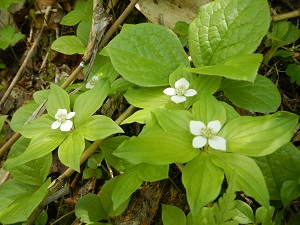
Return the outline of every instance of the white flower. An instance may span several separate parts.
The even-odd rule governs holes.
[[[75,112],[73,112],[67,113],[67,110],[65,109],[58,109],[57,114],[56,112],[55,117],[56,121],[52,123],[51,128],[53,129],[57,129],[59,126],[61,131],[70,131],[73,125],[73,123],[70,119],[75,116]]]
[[[181,103],[185,101],[187,96],[188,97],[193,96],[197,94],[197,91],[193,89],[188,89],[189,87],[189,82],[184,78],[182,78],[175,82],[175,88],[166,88],[163,92],[167,95],[172,96],[171,99],[173,102],[177,103]]]
[[[216,135],[220,130],[221,129],[221,125],[220,121],[216,120],[215,121],[211,121],[205,126],[204,122],[198,121],[190,121],[190,131],[193,135],[197,136],[193,139],[193,143],[192,143],[194,148],[201,148],[205,146],[208,143],[213,149],[226,151],[226,141],[223,137],[217,136]]]
[[[99,76],[93,76],[90,81],[86,84],[86,88],[88,89],[92,89],[97,83],[99,78],[97,77]]]

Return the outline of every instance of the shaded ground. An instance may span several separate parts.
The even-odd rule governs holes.
[[[33,93],[39,90],[48,89],[50,82],[54,82],[56,78],[69,74],[80,63],[81,57],[80,55],[67,56],[50,50],[50,45],[55,39],[58,28],[61,35],[70,34],[75,34],[76,28],[60,27],[57,21],[64,15],[58,12],[50,21],[48,28],[44,31],[43,36],[33,56],[27,65],[25,70],[5,104],[0,110],[2,115],[9,115],[8,122],[12,117],[15,111],[24,104],[32,99]],[[186,212],[188,211],[188,207],[185,194],[181,182],[181,174],[177,167],[173,166],[170,171],[170,179],[153,183],[146,183],[133,195],[128,208],[121,216],[115,219],[114,223],[124,225],[145,224],[162,224],[161,219],[161,203],[178,206]],[[34,20],[28,16],[31,8],[38,12],[38,9],[52,4],[55,5],[51,0],[46,1],[39,1],[35,4],[26,4],[18,11],[14,15],[14,21],[26,38],[12,47],[0,52],[0,58],[7,67],[0,71],[0,82],[2,89],[0,93],[1,98],[5,91],[12,81],[20,66],[24,57],[35,40],[31,36],[31,25],[34,38],[44,21],[40,15]],[[284,72],[288,62],[275,58],[270,61],[269,66],[263,65],[261,69],[261,74],[267,74],[277,85],[279,90],[282,95],[282,102],[281,106],[284,110],[299,114],[300,108],[299,87],[291,83],[289,78]],[[75,175],[71,178],[73,190],[72,194],[48,206],[49,220],[54,221],[74,210],[75,203],[82,194],[94,191],[97,192],[103,184],[110,177],[105,175],[99,180],[94,180],[82,181],[81,175]],[[270,2],[271,11],[279,13],[292,11],[300,8],[300,2],[297,0],[274,0]],[[125,21],[127,23],[139,23],[147,20],[138,10],[134,10]],[[55,178],[65,170],[65,167],[60,164],[55,158],[51,170],[51,177]],[[114,19],[118,17],[129,3],[127,0],[121,0],[114,8]],[[70,224],[77,218],[71,213],[56,224]],[[134,127],[125,126],[124,129],[133,135],[137,134],[139,130],[138,124]],[[64,13],[70,10],[73,6],[73,2],[69,1],[61,4]],[[5,128],[6,132],[5,139],[7,140],[14,134],[6,123]],[[262,43],[258,51],[264,54],[267,50]],[[117,112],[122,112],[125,108],[120,104],[116,109]],[[300,141],[300,136],[296,135],[294,142],[296,143]],[[299,205],[293,205],[295,211],[299,212]],[[299,23],[298,19],[290,19],[295,24]],[[75,82],[80,82],[83,76],[79,77]],[[5,156],[0,163],[0,168],[5,160]],[[48,57],[45,64],[43,62],[48,53]],[[295,60],[300,61],[299,55]],[[248,112],[241,111],[243,114]]]

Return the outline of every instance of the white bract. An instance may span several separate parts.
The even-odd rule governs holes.
[[[75,112],[73,112],[67,113],[67,110],[65,109],[58,109],[57,114],[56,112],[55,117],[56,121],[52,123],[51,127],[52,129],[56,129],[60,127],[60,130],[63,131],[70,131],[73,125],[73,123],[70,119],[75,116]]]
[[[171,96],[171,100],[176,103],[181,103],[185,101],[186,99],[186,97],[190,97],[196,95],[197,93],[197,91],[193,89],[188,89],[189,87],[189,82],[184,78],[182,78],[175,82],[175,88],[167,88],[163,91],[166,95]]]
[[[92,89],[98,82],[99,79],[98,76],[93,76],[90,81],[86,84],[86,88],[88,89]]]
[[[190,131],[193,135],[197,136],[193,139],[192,143],[194,148],[200,148],[204,147],[207,143],[208,141],[209,146],[217,150],[221,150],[225,151],[226,149],[226,141],[223,137],[217,136],[216,135],[220,130],[221,129],[221,125],[220,121],[216,120],[214,121],[210,121],[206,126],[203,122],[199,121],[190,121]]]

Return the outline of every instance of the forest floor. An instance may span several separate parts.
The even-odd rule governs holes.
[[[9,127],[9,123],[16,110],[31,100],[34,93],[39,90],[48,89],[50,84],[60,77],[70,74],[79,64],[81,60],[82,55],[66,55],[50,50],[50,46],[56,36],[57,31],[59,28],[62,35],[69,34],[73,34],[77,31],[75,27],[63,27],[59,25],[59,21],[63,14],[56,13],[51,18],[33,55],[28,62],[24,71],[15,85],[5,103],[0,109],[1,115],[8,115],[4,128],[0,134],[0,146],[12,137],[14,133]],[[188,212],[188,206],[186,200],[185,192],[181,182],[181,174],[177,167],[173,166],[170,170],[170,179],[152,183],[146,183],[137,191],[133,194],[128,208],[122,215],[115,219],[114,224],[150,224],[162,224],[161,219],[161,203],[177,206]],[[1,99],[14,78],[34,41],[37,34],[41,28],[43,23],[43,17],[37,15],[34,21],[30,15],[31,9],[37,11],[42,8],[52,5],[56,7],[56,0],[37,0],[34,4],[27,3],[15,11],[13,15],[13,20],[8,23],[14,23],[26,37],[23,40],[5,50],[0,50],[0,59],[1,65],[5,65],[5,68],[0,69],[0,99]],[[76,202],[83,193],[93,192],[97,193],[98,189],[108,177],[105,176],[98,180],[94,179],[84,180],[80,174],[75,174],[70,181],[73,191],[70,195],[64,197],[48,205],[49,224],[58,219],[63,218],[55,224],[72,224],[76,218],[73,212]],[[300,115],[300,87],[290,82],[290,78],[285,73],[286,62],[277,58],[271,60],[268,66],[262,66],[260,73],[267,74],[273,80],[281,94],[282,100],[281,109]],[[296,0],[275,0],[269,1],[271,13],[284,13],[300,9],[300,2]],[[125,20],[124,23],[138,24],[137,23],[147,22],[147,18],[138,10],[134,9]],[[114,14],[112,23],[121,14],[130,2],[127,0],[119,0],[112,11]],[[54,158],[49,176],[54,178],[63,173],[66,168],[62,165]],[[74,5],[74,1],[61,1],[62,11],[66,12],[71,10]],[[134,127],[123,126],[124,129],[131,131],[131,135],[135,135],[139,129],[138,124]],[[261,53],[267,52],[263,42],[257,51]],[[296,146],[300,140],[300,136],[295,136],[293,141]],[[6,154],[0,160],[0,169],[6,160]],[[290,19],[295,25],[299,25],[299,18]],[[84,79],[82,73],[74,82],[80,82]],[[123,110],[122,106],[116,106],[119,113]],[[300,55],[296,59],[300,63]],[[0,182],[5,181],[0,176]],[[241,110],[241,113],[249,113]],[[0,18],[2,22],[4,18]]]

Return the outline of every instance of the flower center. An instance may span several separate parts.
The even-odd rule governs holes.
[[[211,128],[205,128],[200,131],[200,135],[206,137],[208,139],[209,139],[215,136],[215,134]]]
[[[176,87],[176,94],[179,96],[183,96],[186,90],[186,89],[184,85],[178,85],[180,86]]]
[[[58,117],[57,121],[62,123],[66,121],[66,115],[63,114],[59,114]]]

